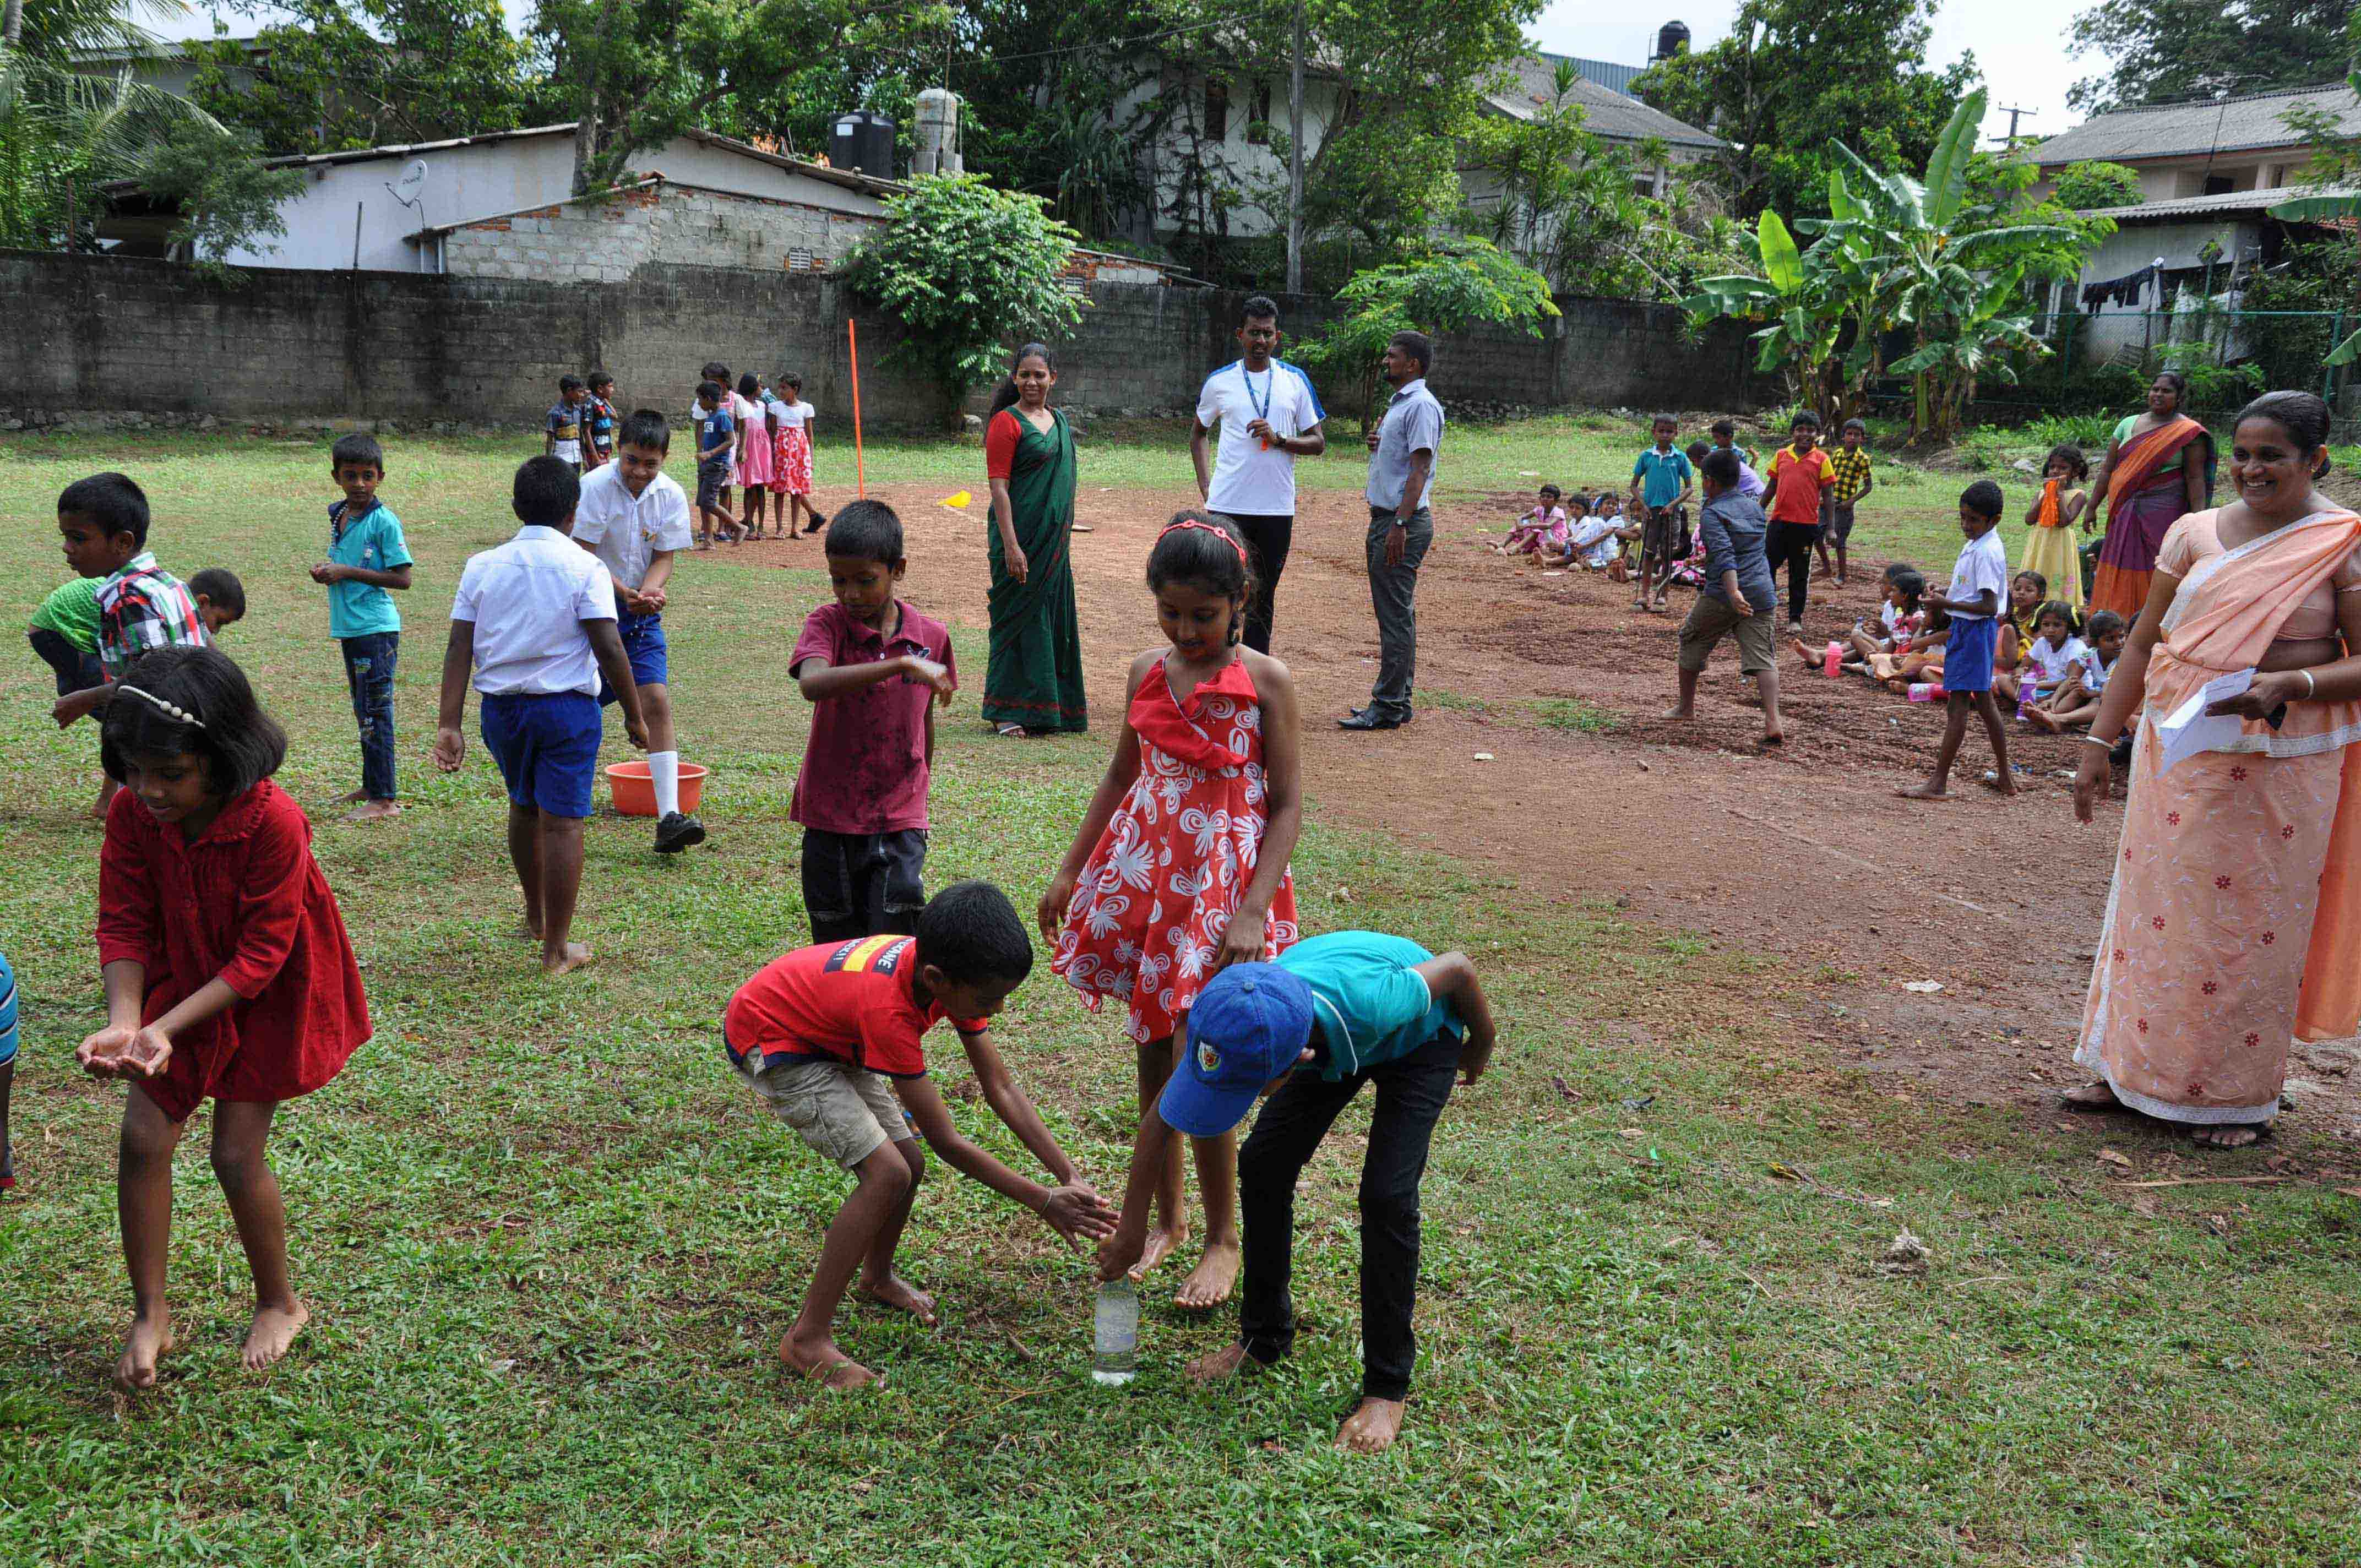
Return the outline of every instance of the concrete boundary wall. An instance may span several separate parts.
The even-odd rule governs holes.
[[[616,376],[625,405],[686,411],[699,365],[715,357],[740,370],[800,371],[807,395],[840,430],[851,413],[846,320],[858,322],[864,417],[875,428],[941,426],[957,412],[936,388],[893,360],[905,334],[897,322],[858,303],[837,278],[714,266],[642,269],[626,280],[603,282],[253,269],[241,287],[221,288],[168,262],[0,250],[0,421],[47,422],[65,412],[229,422],[380,421],[414,427],[443,422],[538,427],[561,375],[601,365]],[[1449,335],[1438,345],[1433,387],[1448,405],[1753,407],[1776,394],[1754,377],[1744,333],[1719,328],[1693,340],[1676,308],[1569,297],[1541,339],[1494,331]],[[1155,416],[1191,409],[1205,372],[1235,357],[1241,293],[1093,280],[1086,287],[1093,306],[1074,337],[1060,344],[1060,401],[1081,411]],[[1283,326],[1297,336],[1334,312],[1326,300],[1283,300]],[[1322,386],[1334,414],[1356,408],[1356,390]]]

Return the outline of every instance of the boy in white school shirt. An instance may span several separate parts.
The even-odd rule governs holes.
[[[644,750],[648,740],[637,689],[617,627],[614,585],[606,565],[570,542],[581,485],[570,465],[547,455],[523,463],[515,475],[511,507],[522,525],[511,541],[469,558],[456,590],[444,669],[434,758],[443,772],[457,772],[466,755],[461,724],[471,665],[482,702],[481,735],[501,771],[511,799],[507,838],[524,898],[526,929],[542,942],[544,971],[555,977],[591,962],[589,948],[569,939],[583,861],[583,821],[588,817],[602,725],[597,694],[601,676],[620,697],[631,742]]]
[[[639,410],[620,424],[615,459],[584,477],[571,537],[607,567],[614,582],[618,633],[631,671],[649,733],[649,765],[658,818],[653,850],[660,854],[674,854],[706,839],[705,827],[679,810],[679,762],[668,689],[668,649],[662,617],[675,552],[692,548],[696,538],[687,499],[679,485],[662,471],[669,448],[669,424],[655,410]],[[620,700],[620,692],[609,683],[601,683],[599,705]]]
[[[1244,641],[1258,652],[1269,652],[1277,586],[1290,552],[1296,503],[1295,458],[1324,452],[1323,411],[1310,379],[1300,368],[1275,358],[1280,340],[1277,304],[1266,296],[1247,299],[1236,335],[1243,357],[1210,374],[1202,389],[1189,447],[1207,510],[1233,524],[1250,549],[1252,592],[1246,610]],[[1208,438],[1218,428],[1219,452],[1208,468]]]
[[[1993,686],[1999,629],[1996,617],[2008,601],[2010,576],[2005,549],[1995,531],[2004,506],[2003,493],[1994,482],[1982,479],[1968,487],[1960,499],[1959,520],[1965,541],[1945,595],[1927,594],[1921,604],[1951,618],[1942,672],[1948,707],[1946,727],[1930,777],[1922,784],[1895,792],[1907,799],[1948,799],[1948,778],[1964,739],[1969,709],[1972,707],[1982,720],[1994,754],[1996,771],[1990,786],[2004,796],[2016,794],[2007,753],[2006,728]]]

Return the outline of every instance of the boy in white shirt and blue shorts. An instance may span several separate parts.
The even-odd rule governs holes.
[[[1951,618],[1942,672],[1948,708],[1946,728],[1930,776],[1923,784],[1896,791],[1906,799],[1947,799],[1949,776],[1964,739],[1969,710],[1972,707],[1982,720],[1994,754],[1996,771],[1989,784],[2004,796],[2016,794],[2007,753],[2006,726],[1993,690],[1999,613],[2007,605],[2010,576],[2005,549],[1995,531],[2004,506],[2003,492],[1993,481],[1979,480],[1961,493],[1959,510],[1960,526],[1966,540],[1946,594],[1927,594],[1921,604]]]

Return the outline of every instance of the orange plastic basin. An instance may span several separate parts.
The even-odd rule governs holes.
[[[650,765],[643,760],[633,760],[609,765],[605,770],[616,811],[623,815],[652,817],[657,815]],[[700,804],[702,784],[708,771],[700,765],[684,762],[679,765],[679,809],[685,814],[694,814]]]

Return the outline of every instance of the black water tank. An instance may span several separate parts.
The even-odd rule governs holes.
[[[873,111],[858,110],[840,117],[833,124],[830,161],[834,168],[852,170],[881,179],[895,178],[895,122],[891,118]]]
[[[1687,49],[1691,41],[1691,30],[1683,23],[1675,19],[1661,27],[1657,36],[1655,59],[1667,60]]]

